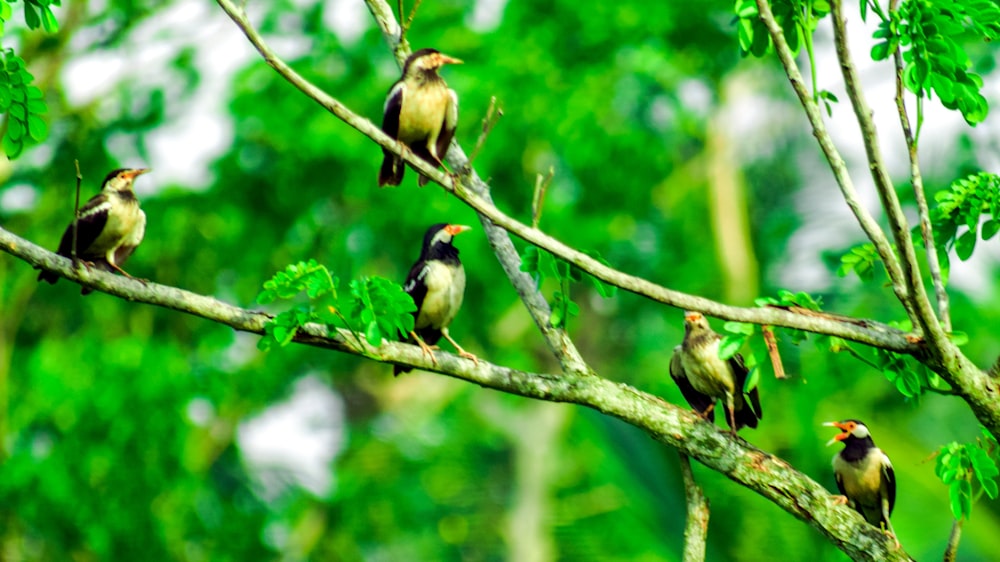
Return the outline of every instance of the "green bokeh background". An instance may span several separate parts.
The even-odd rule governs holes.
[[[576,406],[535,402],[419,371],[394,380],[389,366],[295,345],[261,354],[252,338],[198,318],[97,294],[82,299],[75,284],[39,285],[25,263],[0,256],[0,560],[287,560],[652,561],[680,559],[685,507],[676,454],[630,426]],[[501,210],[529,222],[535,175],[555,169],[541,226],[564,242],[600,253],[616,267],[673,288],[742,306],[782,288],[819,294],[830,311],[890,321],[903,317],[885,286],[835,276],[836,255],[863,238],[842,204],[776,64],[739,59],[730,5],[716,2],[424,2],[408,36],[413,47],[433,46],[467,62],[443,72],[462,100],[457,140],[471,150],[492,95],[505,112],[475,164]],[[479,226],[475,213],[433,186],[419,189],[412,171],[399,189],[375,188],[379,149],[287,84],[259,59],[216,5],[193,2],[112,1],[103,7],[71,0],[61,10],[58,37],[7,29],[50,103],[50,140],[0,168],[0,220],[6,229],[53,248],[72,211],[73,159],[81,161],[86,197],[108,170],[122,164],[153,167],[137,184],[149,221],[145,241],[127,265],[133,274],[252,308],[263,281],[288,263],[315,257],[344,279],[375,274],[402,281],[415,257],[426,226],[445,221]],[[823,421],[853,417],[864,419],[895,465],[900,490],[893,522],[906,551],[921,560],[941,557],[951,524],[946,488],[934,478],[932,453],[944,442],[974,440],[979,427],[962,402],[942,395],[906,401],[880,373],[849,357],[781,339],[788,381],[762,373],[763,423],[743,437],[834,489]],[[385,93],[399,72],[362,3],[249,2],[253,20],[295,69],[360,114],[378,123]],[[670,354],[682,336],[682,313],[623,292],[607,301],[582,284],[572,294],[583,310],[569,327],[584,356],[602,375],[684,404],[666,372]],[[317,378],[336,395],[341,414],[329,489],[318,493],[299,485],[294,468],[254,469],[237,440],[241,424],[291,397],[303,377]],[[549,373],[558,369],[478,229],[457,241],[469,277],[466,303],[451,332],[467,349],[495,363]],[[845,560],[815,531],[753,493],[696,464],[695,473],[711,501],[708,560]],[[964,350],[978,365],[990,365],[1000,349],[990,330],[998,323],[995,265],[983,248],[966,271],[987,281],[982,291],[952,291],[954,325],[971,336]],[[993,560],[1000,548],[998,507],[981,501],[964,529],[959,560]],[[962,131],[924,173],[931,190],[977,167],[977,139]],[[202,110],[224,119],[231,134],[187,162],[175,128]],[[234,61],[240,69],[213,91],[220,65]],[[101,94],[81,100],[74,80],[100,85]],[[833,238],[815,235],[817,223],[842,224]],[[833,119],[852,119],[849,107],[839,105]],[[835,64],[818,70],[835,84]],[[160,56],[142,58],[157,43]]]

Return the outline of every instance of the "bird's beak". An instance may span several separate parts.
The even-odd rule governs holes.
[[[702,318],[702,314],[698,312],[692,311],[686,311],[684,317],[685,321],[690,322],[694,322]]]
[[[842,433],[835,436],[825,445],[829,446],[837,442],[846,439],[850,434],[846,429],[842,423],[836,422],[826,422],[821,425],[828,427],[834,427],[842,430]]]
[[[127,172],[123,175],[128,178],[133,179],[138,176],[152,171],[150,168],[144,168],[142,169],[133,169]]]
[[[464,225],[454,225],[450,224],[444,228],[450,235],[454,236],[463,232],[468,231],[472,229],[472,227]]]
[[[438,60],[441,65],[448,64],[465,64],[462,60],[442,54],[439,54]]]

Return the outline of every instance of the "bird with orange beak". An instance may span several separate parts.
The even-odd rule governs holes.
[[[737,354],[725,360],[719,357],[720,335],[712,330],[706,318],[700,312],[688,311],[685,315],[685,335],[681,345],[675,346],[670,365],[670,375],[691,407],[702,417],[714,423],[714,408],[717,401],[721,399],[726,409],[728,423],[733,436],[743,427],[756,428],[762,415],[758,389],[754,387],[750,389],[745,388],[749,372],[741,356]]]
[[[124,168],[111,171],[103,181],[101,192],[90,199],[79,211],[77,219],[75,255],[86,264],[108,272],[115,271],[131,278],[121,267],[143,240],[146,226],[146,215],[141,209],[133,188],[135,178],[150,171],[149,169],[131,169]],[[74,227],[72,221],[64,232],[57,251],[59,255],[69,258],[73,257]],[[60,278],[57,274],[43,271],[37,279],[54,284]],[[82,294],[88,294],[90,289],[83,287]]]
[[[437,71],[446,64],[463,64],[461,60],[446,55],[434,49],[421,49],[411,54],[404,64],[402,78],[391,87],[384,105],[382,130],[388,135],[402,142],[415,154],[435,167],[440,167],[455,134],[458,117],[458,99],[456,93],[450,89]],[[400,185],[405,169],[403,159],[383,148],[384,155],[378,178],[379,186]],[[428,178],[421,175],[417,185],[424,186]]]
[[[825,426],[838,428],[842,431],[827,442],[828,446],[838,442],[843,443],[844,449],[834,456],[832,462],[836,483],[842,496],[838,496],[838,501],[847,504],[861,514],[867,522],[886,531],[896,539],[890,520],[890,516],[894,507],[896,492],[896,482],[893,468],[889,458],[874,443],[868,427],[856,418],[842,421],[824,423]]]
[[[469,226],[449,224],[435,224],[426,231],[420,255],[408,274],[403,288],[412,298],[416,306],[414,328],[406,342],[416,344],[436,362],[432,351],[442,336],[454,346],[460,356],[479,362],[476,356],[465,351],[449,334],[448,328],[462,305],[466,281],[464,269],[458,256],[460,251],[452,245],[455,235],[471,230]],[[395,366],[394,375],[411,371],[408,367]]]

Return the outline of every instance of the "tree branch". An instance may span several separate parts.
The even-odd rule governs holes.
[[[896,102],[898,116],[908,151],[911,181],[917,206],[920,230],[924,244],[929,270],[935,290],[939,314],[944,332],[952,332],[949,297],[943,281],[934,235],[930,219],[930,214],[920,170],[917,138],[912,129],[905,104],[903,78],[904,71],[901,48],[897,47],[893,55],[895,68]],[[895,12],[897,1],[893,0],[890,4],[890,10]],[[918,132],[920,114],[918,108]]]
[[[683,453],[679,453],[680,468],[684,484],[687,503],[687,518],[684,536],[685,542],[683,557],[683,562],[703,562],[705,558],[708,527],[710,514],[709,503],[701,488],[694,479],[689,457]]]
[[[794,55],[785,38],[783,30],[774,17],[768,0],[756,0],[760,19],[767,29],[775,48],[776,53],[797,96],[804,109],[816,139],[829,164],[846,203],[852,211],[866,235],[873,244],[885,266],[895,294],[915,327],[920,325],[910,300],[908,291],[899,262],[886,236],[870,213],[865,209],[860,200],[844,161],[825,126],[820,108],[807,89],[803,78],[795,61]]]
[[[867,103],[849,50],[845,21],[840,0],[832,0],[830,4],[833,23],[835,47],[849,97],[861,130],[871,174],[890,225],[898,249],[902,257],[903,278],[911,305],[911,319],[934,347],[942,350],[951,344],[938,321],[923,284],[909,227],[880,150],[877,133],[872,117],[872,112]],[[934,251],[932,246],[928,251]]]
[[[271,66],[288,81],[327,110],[381,146],[400,156],[409,164],[487,218],[494,224],[532,244],[544,249],[605,282],[654,301],[685,310],[696,310],[711,316],[727,320],[797,329],[818,334],[829,335],[900,353],[922,356],[922,346],[909,340],[904,332],[881,323],[836,315],[810,314],[779,308],[750,308],[730,306],[709,299],[672,290],[607,266],[550,236],[510,217],[499,210],[488,200],[473,191],[476,187],[487,191],[486,185],[469,169],[463,180],[472,177],[475,187],[467,189],[454,183],[453,177],[434,168],[423,160],[415,157],[408,151],[401,151],[401,145],[368,120],[351,112],[342,104],[310,83],[289,67],[268,48],[243,14],[228,0],[218,0],[219,5],[229,14]],[[456,170],[466,170],[467,159],[453,142],[446,161]],[[531,294],[538,294],[533,279],[519,271],[530,282]],[[545,317],[543,324],[551,329]]]
[[[294,342],[376,360],[431,371],[500,391],[535,399],[578,404],[622,420],[648,433],[655,439],[693,458],[768,499],[792,515],[814,527],[836,546],[856,560],[907,560],[905,553],[885,534],[865,522],[856,511],[831,501],[828,491],[807,476],[793,469],[786,461],[762,451],[703,420],[694,413],[624,384],[611,381],[592,374],[550,374],[525,372],[480,360],[478,364],[450,353],[436,352],[436,364],[416,346],[387,340],[379,347],[357,343],[354,334],[342,329],[332,330],[317,324],[307,324],[294,336]],[[262,334],[271,316],[265,313],[240,308],[213,298],[173,287],[138,281],[98,270],[74,269],[71,261],[0,228],[0,249],[36,267],[56,273],[70,280],[127,300],[154,305],[200,317],[240,331]]]

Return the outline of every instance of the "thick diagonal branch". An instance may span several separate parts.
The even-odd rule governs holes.
[[[686,454],[773,502],[789,513],[817,529],[839,548],[856,560],[907,560],[906,556],[887,536],[868,524],[853,510],[830,501],[827,490],[780,459],[764,452],[704,421],[692,412],[624,384],[610,381],[594,374],[561,373],[557,374],[533,373],[480,361],[476,363],[449,353],[437,352],[436,364],[416,346],[387,341],[377,348],[366,343],[361,335],[308,323],[296,333],[293,342],[435,372],[499,391],[535,399],[579,404],[620,419],[648,433],[655,439]],[[196,316],[240,331],[262,334],[271,316],[266,313],[240,308],[211,297],[151,282],[147,283],[100,271],[73,267],[70,261],[0,228],[0,250],[39,268],[56,273],[70,280],[129,301],[150,304]]]

